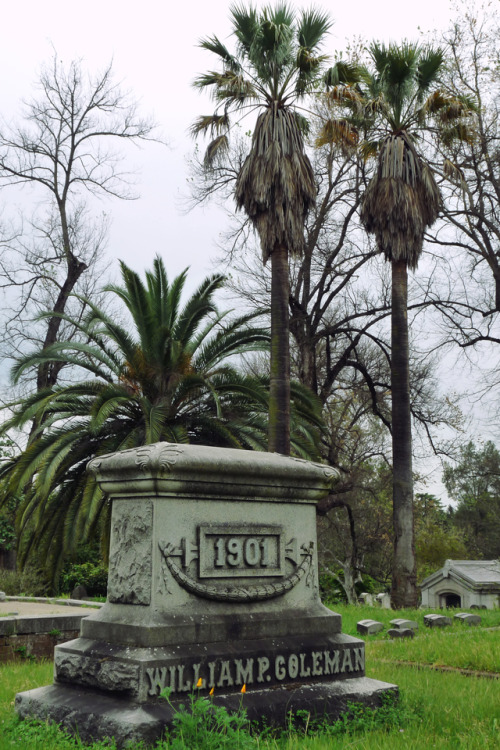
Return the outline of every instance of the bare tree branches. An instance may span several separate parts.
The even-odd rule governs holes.
[[[12,355],[26,348],[26,342],[37,339],[44,347],[54,343],[61,334],[67,338],[73,334],[65,329],[60,316],[67,311],[71,295],[77,290],[90,292],[96,280],[95,269],[107,240],[108,218],[103,212],[93,213],[93,196],[135,199],[134,175],[122,167],[122,155],[115,145],[122,140],[136,144],[143,140],[156,140],[154,122],[140,115],[133,97],[114,82],[111,65],[98,75],[88,75],[78,60],[64,68],[54,53],[51,63],[42,69],[35,96],[25,103],[23,123],[0,126],[0,185],[7,187],[31,184],[40,200],[30,219],[24,216],[17,230],[4,230],[1,240],[0,286],[9,291],[12,308],[5,321]],[[37,371],[37,385],[39,389],[56,384],[61,367],[40,367]],[[34,322],[38,315],[48,310],[55,313],[41,323]],[[82,280],[86,274],[90,278],[86,288]]]

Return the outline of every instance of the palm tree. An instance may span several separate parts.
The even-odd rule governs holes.
[[[106,550],[109,506],[92,477],[87,475],[86,466],[92,457],[162,440],[265,450],[267,427],[268,394],[266,381],[241,374],[229,361],[234,355],[269,348],[269,332],[252,324],[255,313],[228,321],[226,313],[218,313],[213,298],[225,279],[219,275],[208,277],[182,307],[181,300],[186,271],[169,283],[161,258],[155,259],[153,272],[146,273],[146,284],[122,262],[123,285],[107,287],[123,304],[129,320],[123,325],[86,299],[90,310],[83,322],[71,321],[83,335],[81,341],[59,342],[26,356],[15,365],[12,376],[17,380],[25,369],[37,364],[58,363],[75,367],[86,378],[40,390],[16,404],[13,417],[1,426],[2,435],[12,428],[21,429],[35,417],[40,426],[23,453],[1,464],[0,477],[3,483],[3,500],[24,494],[17,517],[20,565],[33,557],[43,562],[54,582],[64,559],[79,543],[101,533]],[[299,393],[294,447],[299,454],[309,456],[314,447],[314,426],[319,423],[312,397]]]
[[[259,235],[264,263],[271,258],[271,344],[269,434],[268,450],[286,454],[290,453],[290,366],[289,343],[289,254],[301,254],[304,246],[304,222],[309,209],[315,204],[316,188],[311,164],[304,151],[303,134],[308,122],[297,106],[314,88],[320,78],[325,57],[318,55],[318,50],[331,24],[326,14],[311,10],[296,15],[288,4],[280,3],[273,7],[265,7],[259,12],[253,7],[231,6],[230,13],[237,51],[233,55],[216,36],[201,40],[201,47],[217,56],[222,67],[221,72],[211,71],[197,78],[194,86],[211,91],[216,104],[215,113],[199,118],[192,126],[192,135],[209,134],[213,137],[207,149],[205,161],[207,167],[227,153],[228,137],[235,115],[241,117],[251,112],[258,112],[250,151],[237,177],[235,195],[237,207],[244,209]]]
[[[442,50],[405,42],[400,45],[373,43],[369,50],[374,69],[363,67],[349,69],[351,85],[345,86],[338,81],[330,81],[330,100],[350,109],[352,114],[345,121],[345,128],[358,137],[361,131],[371,136],[362,140],[361,149],[365,156],[378,156],[375,172],[364,193],[361,204],[361,220],[367,232],[374,234],[378,249],[392,265],[391,357],[394,556],[391,599],[393,607],[416,606],[418,600],[414,543],[412,449],[407,308],[407,272],[416,268],[423,249],[424,232],[437,220],[441,206],[441,194],[429,165],[416,148],[417,139],[434,124],[442,139],[467,138],[471,135],[465,119],[474,107],[468,99],[449,96],[436,86],[444,58]],[[333,133],[339,136],[332,124],[327,124],[319,140],[320,145]]]

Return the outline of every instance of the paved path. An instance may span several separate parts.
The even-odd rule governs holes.
[[[41,602],[4,600],[6,601],[0,601],[0,616],[13,615],[22,617],[27,616],[35,616],[49,614],[78,614],[87,615],[96,611],[96,608],[57,604],[50,601]]]

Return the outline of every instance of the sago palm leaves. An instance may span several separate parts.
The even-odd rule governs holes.
[[[88,301],[89,311],[83,322],[72,321],[83,334],[80,342],[61,342],[22,358],[13,369],[14,379],[34,363],[63,363],[74,367],[73,383],[39,391],[15,404],[13,417],[1,427],[4,433],[11,428],[20,429],[37,417],[38,433],[22,453],[0,467],[3,496],[23,495],[17,520],[20,564],[31,558],[44,565],[54,580],[60,565],[76,544],[99,532],[106,537],[108,505],[92,478],[86,475],[86,466],[92,457],[157,441],[188,442],[263,450],[266,442],[268,398],[267,381],[245,376],[230,361],[236,354],[269,348],[269,333],[254,324],[254,314],[230,320],[226,314],[217,312],[213,297],[224,281],[220,274],[207,278],[185,304],[180,304],[186,272],[169,283],[162,261],[156,258],[153,271],[146,274],[146,283],[125,264],[121,265],[123,284],[107,288],[121,302],[126,319],[123,323]],[[296,395],[300,405],[294,418],[294,447],[303,455],[313,448],[318,420],[314,399],[301,392]]]

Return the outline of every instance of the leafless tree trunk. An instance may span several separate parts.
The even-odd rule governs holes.
[[[23,230],[29,222],[24,220],[24,227],[3,239],[4,250],[0,266],[4,287],[15,285],[22,291],[16,309],[10,317],[13,344],[24,350],[32,334],[33,320],[41,311],[53,313],[44,317],[44,330],[38,337],[46,348],[60,338],[63,324],[60,316],[67,311],[69,298],[80,286],[82,277],[102,254],[106,235],[106,219],[100,222],[90,218],[91,206],[87,196],[107,196],[134,199],[132,176],[120,168],[121,157],[113,148],[119,140],[134,142],[153,138],[154,123],[138,115],[134,100],[114,83],[110,66],[97,76],[88,76],[77,60],[64,69],[54,54],[51,64],[42,70],[39,82],[40,95],[26,104],[23,124],[0,127],[0,186],[32,185],[41,198],[39,213],[31,223],[33,234],[27,241]],[[40,367],[36,374],[37,389],[52,387],[58,380],[60,367]],[[25,320],[21,329],[18,324],[20,317]]]

